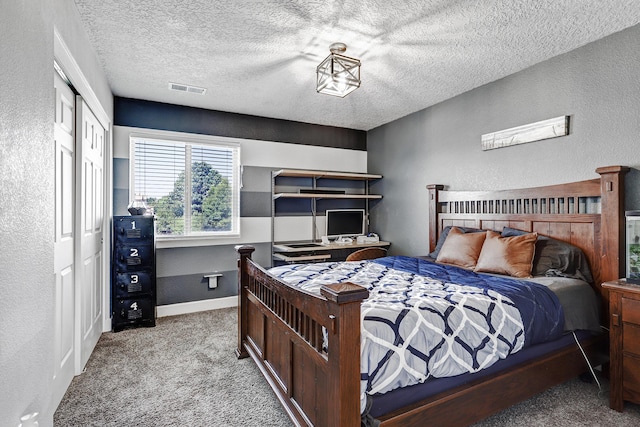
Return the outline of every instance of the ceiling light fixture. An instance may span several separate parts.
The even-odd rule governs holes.
[[[360,60],[342,55],[347,49],[346,44],[337,42],[330,45],[331,54],[320,63],[317,68],[317,92],[335,96],[343,97],[360,87]]]

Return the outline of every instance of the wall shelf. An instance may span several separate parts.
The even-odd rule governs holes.
[[[281,169],[272,171],[272,181],[271,185],[272,193],[272,258],[274,262],[291,262],[291,257],[285,257],[274,247],[280,242],[292,240],[277,235],[275,223],[278,216],[311,217],[310,229],[301,238],[296,240],[307,242],[317,242],[320,238],[317,227],[317,216],[323,217],[327,209],[346,208],[364,209],[367,228],[368,231],[370,201],[381,200],[383,195],[370,193],[370,184],[381,179],[383,175],[362,173],[298,169]],[[326,252],[328,248],[324,248],[325,253],[322,257],[312,258],[318,254],[314,252],[308,254],[311,258],[304,260],[298,256],[295,260],[304,261],[327,260]]]
[[[273,195],[273,199],[284,198],[294,198],[305,199],[314,198],[318,199],[322,198],[329,199],[333,198],[334,199],[381,199],[383,195],[357,194],[337,194],[315,193],[277,193]]]
[[[282,169],[273,172],[273,177],[281,176],[296,177],[319,178],[344,179],[351,180],[370,180],[381,179],[383,175],[373,174],[342,172],[310,170],[294,169]]]

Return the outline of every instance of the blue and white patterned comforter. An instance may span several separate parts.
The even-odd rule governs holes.
[[[528,345],[560,337],[563,330],[563,310],[554,294],[542,285],[509,278],[480,274],[468,270],[408,257],[387,257],[372,261],[286,265],[269,269],[270,273],[289,284],[317,293],[322,285],[349,281],[363,286],[369,290],[370,296],[362,305],[361,380],[361,401],[364,409],[366,394],[384,393],[396,388],[423,382],[430,377],[447,377],[481,370]]]

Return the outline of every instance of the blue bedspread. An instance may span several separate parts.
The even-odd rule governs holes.
[[[443,281],[493,290],[510,299],[519,311],[522,318],[525,334],[525,347],[533,344],[556,339],[562,335],[564,327],[564,314],[557,296],[545,286],[536,283],[513,279],[509,277],[483,274],[449,265],[435,263],[424,259],[400,256],[381,258],[373,261],[386,267],[428,277],[436,277]]]
[[[563,310],[555,295],[542,285],[506,277],[480,274],[453,266],[438,264],[422,259],[403,257],[387,257],[373,261],[335,262],[278,266],[268,270],[271,274],[292,285],[318,294],[322,285],[349,281],[365,287],[371,293],[361,306],[362,331],[361,342],[361,404],[364,411],[367,394],[385,393],[393,389],[425,381],[431,377],[448,377],[481,370],[529,345],[559,337],[563,331]]]

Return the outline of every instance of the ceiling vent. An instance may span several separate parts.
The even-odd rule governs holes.
[[[203,95],[206,93],[206,88],[203,88],[184,84],[169,82],[169,89],[172,90],[183,92],[192,93],[196,94]]]

